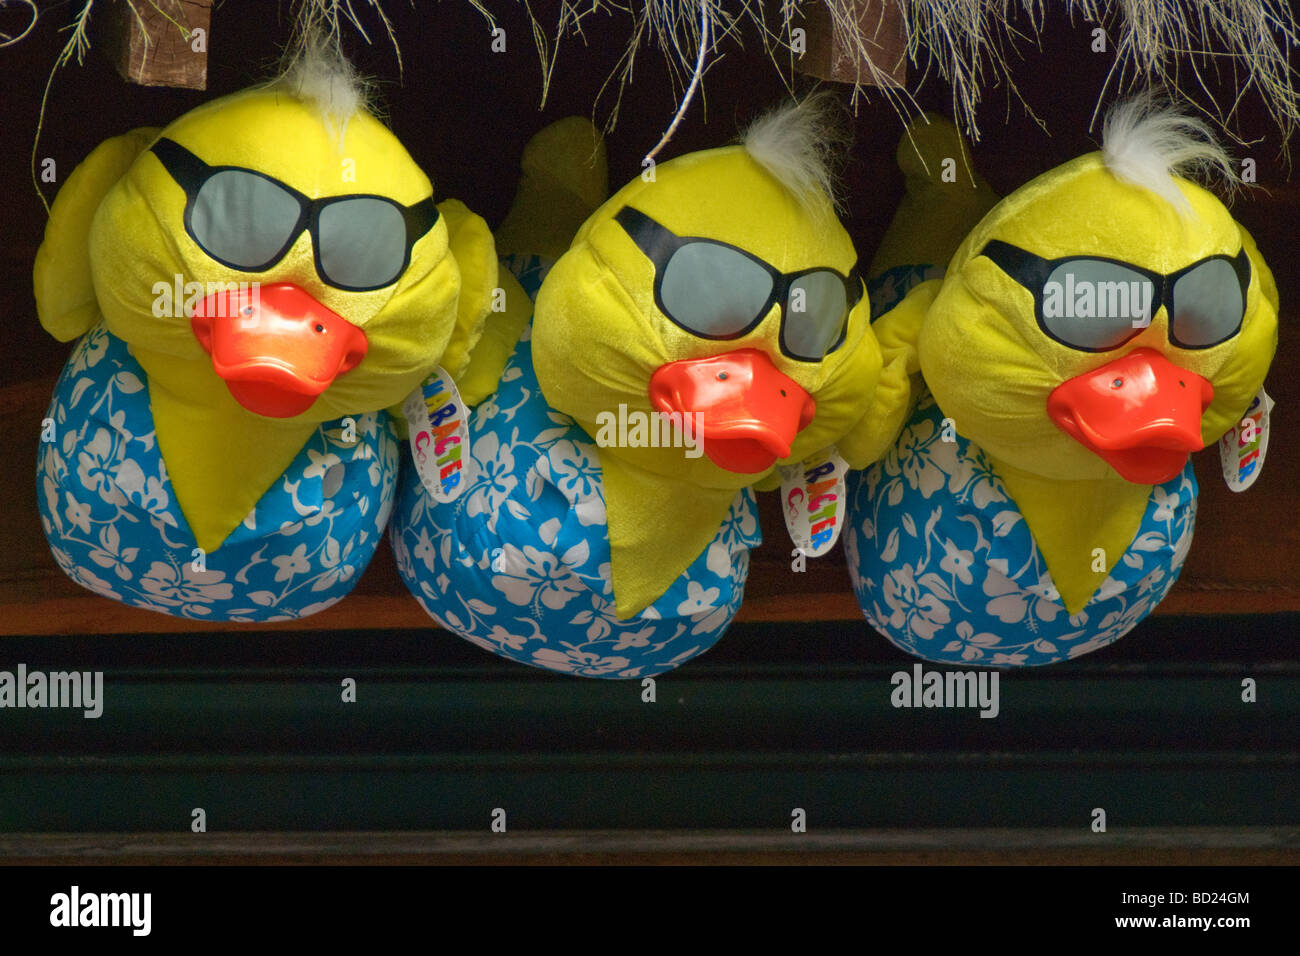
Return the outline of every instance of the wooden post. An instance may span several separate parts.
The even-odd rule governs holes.
[[[838,82],[881,85],[871,73],[871,64],[894,85],[903,86],[906,80],[906,31],[902,12],[895,0],[804,0],[792,19],[792,32],[797,27],[803,29],[806,49],[802,54],[796,49],[795,67],[800,73]],[[857,33],[862,45],[843,28],[837,37],[831,10],[832,5],[851,14],[856,12]]]
[[[104,50],[123,78],[140,85],[206,89],[206,65],[212,0],[114,0],[103,10]]]

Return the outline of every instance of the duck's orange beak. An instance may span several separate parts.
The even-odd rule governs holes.
[[[652,406],[660,412],[695,415],[704,452],[715,465],[729,471],[748,474],[765,471],[780,459],[789,457],[794,436],[812,421],[817,406],[811,396],[794,381],[779,371],[764,352],[754,349],[742,349],[715,356],[671,362],[659,367],[649,381],[649,396]]]
[[[329,309],[295,284],[279,284],[257,288],[244,287],[212,294],[198,303],[190,320],[194,334],[211,359],[214,370],[224,380],[233,397],[247,410],[266,417],[286,418],[304,413],[338,376],[357,366],[369,347],[363,331]]]
[[[1201,417],[1213,400],[1213,386],[1201,376],[1177,366],[1153,349],[1144,347],[1059,385],[1048,398],[1047,412],[1058,427],[1109,463],[1124,479],[1137,484],[1159,484],[1176,477],[1185,465],[1189,454],[1204,447],[1201,434]]]

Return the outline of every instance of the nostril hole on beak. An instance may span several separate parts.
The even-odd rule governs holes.
[[[1124,383],[1123,378],[1117,378],[1112,381],[1111,386],[1114,389],[1118,389],[1123,387]]]
[[[318,323],[314,326],[316,333],[324,333],[325,329],[323,325]]]
[[[241,314],[245,316],[249,316],[253,315],[254,311],[253,307],[250,305],[245,305],[241,310]]]
[[[723,371],[717,373],[717,380],[727,380],[729,376],[727,372]]]
[[[1180,380],[1179,383],[1180,387],[1186,387],[1184,381]]]
[[[782,398],[787,397],[787,394],[785,389],[780,389],[780,394]]]

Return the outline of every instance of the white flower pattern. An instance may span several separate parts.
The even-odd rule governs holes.
[[[569,418],[549,407],[542,396],[531,363],[530,330],[526,328],[502,375],[498,390],[470,412],[471,452],[478,466],[474,481],[454,503],[438,504],[428,496],[405,456],[390,535],[400,575],[427,613],[447,628],[487,651],[533,666],[584,677],[633,678],[663,673],[709,649],[729,626],[743,598],[750,550],[761,541],[753,492],[739,492],[713,540],[660,598],[632,619],[619,620],[614,606],[601,472],[594,441]],[[507,257],[503,262],[533,294],[546,270],[537,257]]]
[[[867,471],[849,474],[845,549],[854,590],[869,622],[897,646],[925,659],[947,663],[1001,667],[1046,664],[1074,658],[1106,646],[1127,633],[1159,603],[1176,580],[1190,545],[1195,519],[1197,486],[1190,461],[1179,477],[1153,489],[1138,533],[1129,550],[1079,615],[1068,615],[1029,529],[980,449],[957,434],[957,441],[942,442],[942,412],[926,392],[892,450]]]
[[[197,561],[197,545],[177,504],[156,441],[144,374],[123,342],[115,338],[100,324],[80,339],[57,384],[48,414],[56,422],[57,440],[40,444],[38,455],[38,505],[56,562],[74,581],[101,595],[139,607],[184,617],[239,621],[276,621],[306,616],[330,606],[348,593],[375,551],[391,511],[399,459],[397,439],[385,412],[353,416],[355,441],[342,420],[323,424],[220,548]]]

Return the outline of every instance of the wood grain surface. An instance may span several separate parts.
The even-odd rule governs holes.
[[[1271,828],[1141,828],[1116,836],[1103,849],[1090,833],[1053,829],[857,830],[795,835],[744,831],[573,831],[549,833],[476,834],[444,832],[379,833],[137,834],[53,834],[0,836],[0,864],[59,865],[213,865],[531,864],[536,865],[814,864],[925,865],[1294,865],[1300,845],[1300,832]]]

